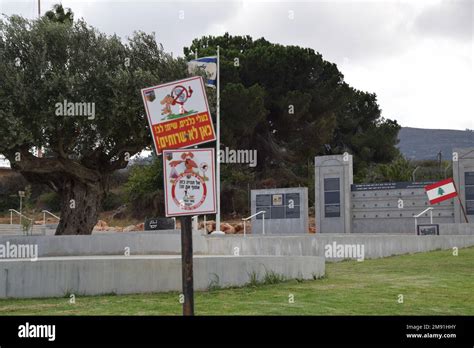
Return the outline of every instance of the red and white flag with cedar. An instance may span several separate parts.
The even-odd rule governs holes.
[[[456,187],[452,178],[449,178],[430,185],[425,186],[425,190],[427,194],[430,204],[434,204],[456,197],[457,195]]]

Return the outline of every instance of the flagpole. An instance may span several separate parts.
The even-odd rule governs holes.
[[[456,184],[453,179],[453,183],[456,193],[457,193],[457,197],[459,201],[464,217],[466,221],[466,223],[469,223],[466,211],[462,202],[460,198],[460,196],[458,192]]]
[[[221,231],[221,215],[220,194],[221,190],[220,171],[220,48],[221,47],[217,46],[217,102],[216,108],[217,118],[216,125],[217,131],[216,129],[217,134],[216,149],[216,172],[217,204],[216,227],[216,231]]]

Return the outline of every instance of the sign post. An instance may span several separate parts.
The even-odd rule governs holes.
[[[194,315],[193,264],[192,229],[191,216],[202,214],[216,214],[216,185],[214,164],[215,156],[214,149],[193,149],[188,151],[183,149],[189,147],[216,140],[215,134],[202,77],[194,77],[147,88],[141,90],[143,100],[157,155],[163,154],[166,217],[181,217],[182,272],[183,300],[183,315]]]
[[[179,216],[181,223],[182,272],[183,294],[184,298],[183,307],[183,315],[194,315],[193,265],[192,228],[192,215],[215,214],[216,210],[216,188],[214,162],[214,149],[194,149],[164,150],[163,154],[165,198],[165,205],[166,217]]]
[[[193,275],[193,256],[192,235],[191,216],[181,216],[181,239],[182,261],[182,286],[184,299],[183,306],[183,316],[194,316],[194,298]]]

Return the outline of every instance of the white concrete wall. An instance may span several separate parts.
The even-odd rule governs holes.
[[[97,255],[124,255],[125,250],[128,246],[131,255],[164,254],[180,254],[181,250],[181,236],[179,232],[174,230],[166,230],[155,232],[141,232],[119,233],[113,232],[98,234],[74,236],[0,236],[0,244],[4,244],[8,241],[12,244],[34,244],[38,245],[38,252],[40,257],[58,256]],[[193,232],[193,246],[194,254],[207,254],[207,244],[203,236],[197,232]]]
[[[175,291],[181,291],[181,256],[109,256],[95,257],[61,257],[40,259],[36,262],[20,260],[0,260],[0,298],[12,298],[61,297],[70,294],[80,295],[123,294]],[[194,289],[205,290],[212,284],[223,287],[234,286],[242,286],[249,282],[253,271],[261,280],[269,270],[288,278],[312,279],[323,276],[325,271],[324,258],[295,256],[287,257],[265,256],[194,256]]]
[[[440,236],[431,236],[372,234],[307,234],[303,236],[261,236],[247,235],[203,236],[196,233],[193,237],[193,247],[194,255],[233,255],[237,253],[241,255],[311,256],[324,256],[324,246],[335,241],[339,244],[364,244],[366,258],[376,258],[415,252],[421,252],[439,249],[446,249],[456,246],[461,248],[474,245],[474,229],[468,224],[441,224],[440,229]],[[181,238],[179,233],[166,233],[132,232],[130,233],[120,233],[102,234],[87,236],[0,236],[0,244],[4,244],[8,241],[12,244],[37,244],[39,257],[69,256],[124,255],[126,247],[130,248],[130,255],[180,255],[181,249]],[[457,233],[467,233],[462,235]]]
[[[455,223],[451,224],[449,223],[445,223],[443,224],[439,224],[439,229],[440,235],[474,235],[474,224],[469,223]]]
[[[357,244],[364,245],[365,258],[371,259],[410,253],[423,252],[440,249],[449,249],[453,247],[463,248],[474,245],[474,235],[451,235],[429,236],[403,235],[343,234],[315,234],[317,235],[297,236],[271,237],[250,236],[244,237],[236,236],[208,237],[208,254],[233,254],[237,249],[241,255],[281,255],[324,256],[325,246],[334,242],[338,244]]]

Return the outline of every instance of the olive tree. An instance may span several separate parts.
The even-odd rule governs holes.
[[[123,42],[118,36],[108,36],[88,25],[82,20],[73,21],[71,16],[55,16],[50,10],[48,14],[37,20],[28,20],[18,16],[4,17],[0,22],[0,151],[10,162],[12,169],[20,173],[31,183],[44,183],[61,195],[61,218],[56,235],[90,234],[97,221],[101,203],[107,193],[108,179],[113,171],[126,167],[129,158],[152,143],[140,93],[141,88],[185,77],[186,66],[184,61],[164,52],[163,47],[156,42],[154,35],[139,32]],[[44,156],[36,156],[34,148],[44,149]]]

